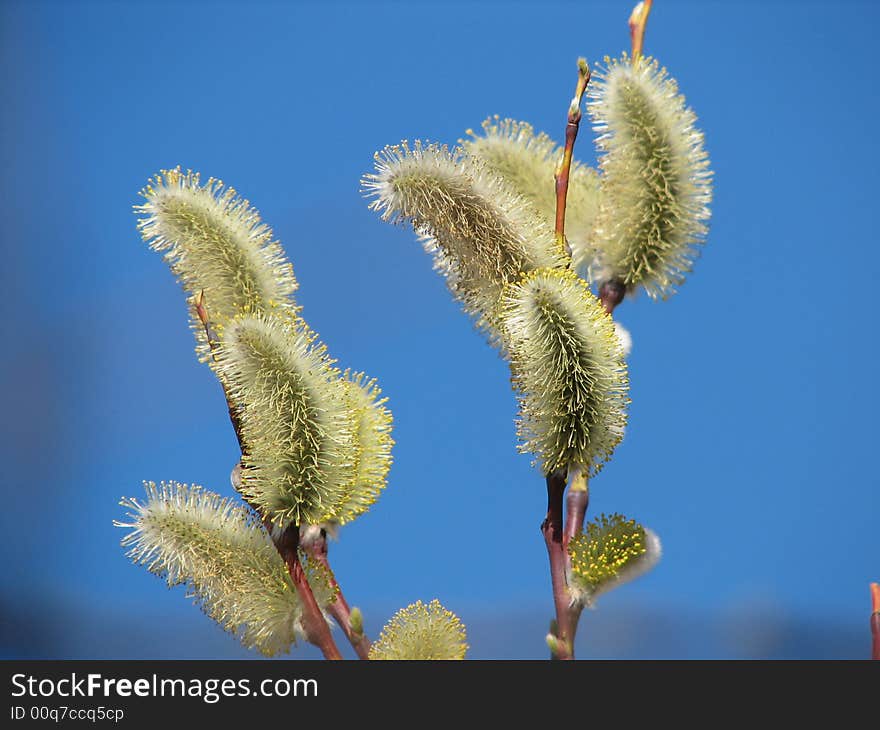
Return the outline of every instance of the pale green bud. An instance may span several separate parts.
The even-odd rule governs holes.
[[[364,634],[364,624],[362,611],[357,607],[353,607],[350,612],[349,619],[349,626],[353,635],[360,636]]]

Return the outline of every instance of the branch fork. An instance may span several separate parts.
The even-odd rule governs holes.
[[[301,542],[299,525],[291,525],[280,533],[267,518],[263,517],[263,524],[286,565],[303,607],[303,630],[308,641],[320,649],[327,660],[338,660],[342,658],[323,613],[316,600],[299,557]],[[360,659],[368,659],[370,643],[362,631],[356,633],[351,630],[350,610],[328,561],[326,531],[321,528],[319,537],[302,545],[309,555],[325,568],[332,587],[336,590],[337,598],[328,608],[328,612],[340,625]],[[213,358],[216,363],[219,340],[209,318],[204,289],[192,301],[204,331]],[[246,444],[243,438],[238,407],[231,398],[227,384],[221,381],[231,421],[242,454],[246,454]],[[232,470],[231,479],[233,488],[241,495],[241,462]],[[260,511],[248,502],[249,506],[260,515]]]
[[[570,469],[567,475],[565,470],[558,470],[547,476],[548,507],[547,514],[541,527],[548,553],[556,617],[552,625],[548,641],[553,659],[566,660],[574,659],[574,641],[582,608],[579,602],[573,600],[568,584],[568,576],[570,572],[569,542],[582,531],[589,497],[586,475],[579,469]],[[563,501],[565,505],[565,520],[563,524]],[[566,493],[567,480],[569,485]]]

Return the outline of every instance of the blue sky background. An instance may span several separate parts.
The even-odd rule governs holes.
[[[527,120],[560,139],[579,54],[593,61],[627,48],[630,2],[300,3],[8,2],[0,4],[0,133],[3,266],[0,365],[6,418],[0,420],[3,478],[0,651],[5,657],[193,657],[248,656],[175,590],[127,562],[119,545],[120,496],[142,494],[141,479],[176,479],[230,494],[228,474],[238,455],[220,390],[208,369],[196,363],[182,294],[160,257],[140,242],[131,208],[151,173],[179,164],[229,181],[257,206],[294,261],[305,316],[341,363],[378,377],[395,414],[395,462],[387,491],[372,512],[344,531],[330,553],[349,600],[364,607],[373,635],[396,608],[437,596],[468,623],[473,657],[542,657],[551,604],[546,555],[538,527],[545,505],[544,482],[515,447],[515,404],[505,366],[457,308],[409,230],[380,223],[359,194],[359,176],[371,169],[373,150],[408,137],[453,142],[491,113]],[[663,539],[665,558],[654,572],[601,601],[581,624],[578,649],[585,657],[868,656],[868,581],[880,579],[876,453],[878,393],[874,282],[880,272],[875,202],[878,164],[875,8],[861,3],[676,2],[656,0],[645,47],[671,70],[700,119],[716,180],[711,233],[703,256],[679,295],[662,304],[642,296],[619,307],[618,318],[633,333],[631,421],[625,441],[592,487],[591,513],[620,510],[654,528]],[[589,127],[583,129],[575,154],[591,164],[595,158]]]

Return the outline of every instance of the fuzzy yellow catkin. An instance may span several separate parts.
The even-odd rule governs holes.
[[[555,183],[556,168],[564,151],[546,133],[536,133],[533,127],[526,122],[500,118],[496,115],[482,122],[482,133],[469,131],[470,138],[464,140],[461,145],[467,153],[477,158],[507,183],[511,189],[532,203],[541,214],[549,227],[554,228],[557,202]],[[576,271],[588,277],[590,266],[594,258],[590,240],[599,206],[599,176],[593,169],[574,160],[570,169],[565,221],[565,234],[571,250],[572,262]]]
[[[573,600],[590,606],[599,595],[644,573],[655,565],[660,557],[661,550],[659,540],[655,534],[635,521],[616,513],[609,515],[603,514],[588,524],[582,533],[575,536],[569,543],[570,571],[568,583]]]
[[[588,89],[588,109],[599,137],[601,180],[601,202],[592,241],[601,255],[595,267],[599,281],[619,279],[631,290],[641,286],[652,298],[670,296],[689,272],[706,235],[711,197],[711,173],[702,133],[695,127],[696,118],[678,91],[677,84],[654,59],[642,58],[634,64],[625,53],[621,59],[606,59],[604,68],[599,66]]]
[[[386,148],[375,156],[375,173],[363,176],[362,185],[365,196],[372,198],[370,207],[380,213],[383,220],[394,222],[410,221],[428,252],[433,255],[435,268],[445,277],[450,290],[492,341],[496,335],[495,307],[504,285],[517,280],[522,273],[543,267],[564,267],[568,258],[555,238],[553,229],[531,203],[511,190],[502,180],[478,160],[457,149],[451,151],[445,146],[417,142],[412,146],[403,144]]]
[[[419,601],[400,610],[384,627],[378,639],[371,647],[369,658],[373,660],[459,660],[463,659],[468,648],[465,628],[459,618],[445,608],[435,599],[426,605]]]
[[[289,651],[301,630],[301,605],[284,563],[264,530],[244,507],[199,487],[172,482],[145,483],[146,499],[127,498],[120,503],[129,509],[128,520],[113,523],[131,531],[121,540],[129,558],[167,581],[170,586],[186,584],[192,596],[208,616],[238,638],[243,645],[270,656]],[[324,607],[335,599],[334,591],[322,569],[307,564],[307,576],[320,606]]]
[[[344,525],[368,510],[385,487],[392,460],[391,450],[394,442],[391,436],[392,416],[385,404],[387,399],[381,397],[381,392],[375,380],[369,379],[362,373],[353,373],[346,371],[336,382],[346,406],[354,418],[355,427],[351,446],[353,453],[352,460],[354,464],[352,482],[346,496],[335,512],[332,522]]]
[[[521,451],[533,454],[546,475],[560,468],[579,467],[587,474],[595,474],[609,457],[622,437],[626,421],[628,378],[622,350],[611,319],[584,281],[569,270],[542,269],[524,275],[520,281],[507,287],[501,303],[506,348],[509,354],[513,385],[519,394],[520,412],[518,422]]]
[[[318,524],[334,520],[348,497],[355,477],[354,449],[352,444],[357,426],[356,415],[348,406],[335,382],[338,376],[323,347],[314,340],[314,336],[298,319],[259,315],[235,318],[225,327],[218,352],[218,369],[228,387],[233,402],[240,406],[242,435],[247,448],[242,458],[241,490],[244,497],[277,526]]]
[[[271,230],[261,219],[258,212],[232,188],[211,177],[203,186],[198,173],[177,168],[158,173],[140,193],[146,202],[134,208],[140,216],[138,227],[144,240],[155,250],[161,253],[184,288],[191,296],[191,301],[203,291],[212,325],[219,329],[238,314],[265,312],[275,308],[296,310],[292,297],[297,287],[292,267]],[[204,327],[191,306],[191,324],[197,338],[200,356],[205,359],[209,354]]]

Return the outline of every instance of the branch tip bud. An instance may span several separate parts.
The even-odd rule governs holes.
[[[353,635],[362,636],[364,632],[363,613],[358,607],[352,607],[349,618],[349,626]]]
[[[644,36],[647,22],[652,6],[652,0],[643,0],[634,7],[632,12],[628,21],[630,32],[632,51],[632,61],[633,65],[637,64],[642,55]]]

